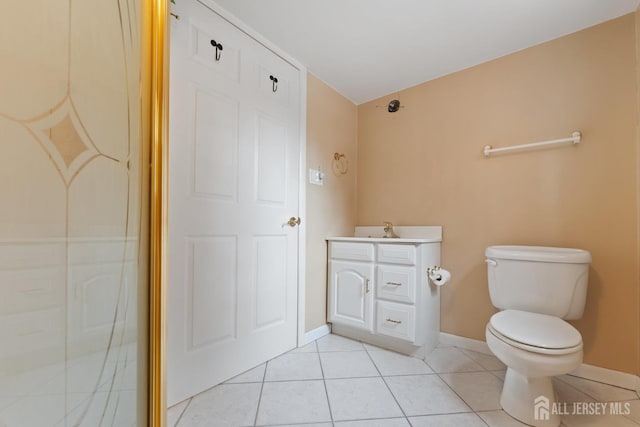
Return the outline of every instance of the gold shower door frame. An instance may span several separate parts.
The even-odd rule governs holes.
[[[148,426],[165,427],[166,420],[165,324],[166,320],[165,297],[165,267],[167,224],[167,186],[166,182],[167,158],[168,86],[168,32],[169,0],[142,0],[143,20],[143,37],[141,41],[143,58],[142,65],[142,83],[143,99],[149,101],[143,104],[143,137],[150,141],[150,159],[151,169],[149,186],[150,192],[150,230],[149,276],[148,383]]]

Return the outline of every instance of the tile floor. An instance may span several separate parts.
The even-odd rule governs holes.
[[[293,350],[169,409],[167,425],[171,427],[226,426],[382,427],[411,426],[418,427],[477,426],[506,427],[523,425],[501,410],[499,400],[505,368],[496,357],[454,347],[439,346],[423,361],[335,335],[328,335],[304,347]],[[632,413],[626,416],[603,415],[599,416],[573,415],[563,417],[563,426],[637,427],[640,423],[640,401],[636,392],[567,375],[556,379],[555,384],[559,399],[570,404],[577,402],[612,401],[628,403]]]

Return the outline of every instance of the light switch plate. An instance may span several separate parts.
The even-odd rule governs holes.
[[[311,184],[318,185],[322,186],[324,183],[324,174],[322,171],[313,169],[309,169],[309,183]]]

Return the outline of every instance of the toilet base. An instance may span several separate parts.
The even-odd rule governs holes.
[[[552,406],[555,401],[555,395],[551,377],[529,378],[522,374],[508,367],[506,374],[500,401],[502,408],[511,416],[526,424],[537,427],[556,427],[560,425],[561,420],[559,415],[552,413]]]

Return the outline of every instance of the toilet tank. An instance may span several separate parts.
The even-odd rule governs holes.
[[[586,298],[589,265],[591,261],[591,253],[580,249],[530,246],[490,246],[485,251],[488,273],[488,283],[491,300],[494,306],[500,309],[515,309],[556,316],[565,319],[577,319],[582,317]]]

